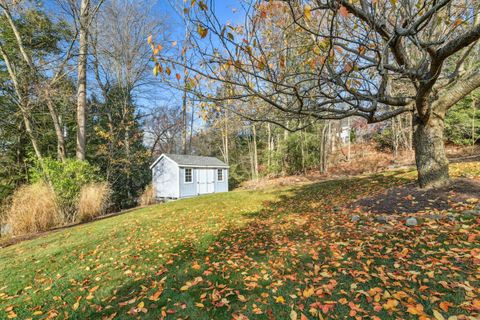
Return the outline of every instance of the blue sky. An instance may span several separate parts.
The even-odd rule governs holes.
[[[184,39],[184,25],[182,17],[173,9],[171,3],[178,3],[181,7],[183,4],[183,0],[157,0],[152,13],[161,19],[163,17],[171,21],[170,27],[172,32],[172,41],[176,41],[181,44]],[[242,0],[215,0],[209,1],[205,1],[208,5],[210,10],[214,10],[215,13],[218,19],[223,23],[229,22],[234,23],[243,19],[238,9],[241,8],[240,1]],[[162,90],[160,87],[157,93],[157,103],[161,103],[166,100],[170,104],[175,101],[177,105],[181,105],[181,92],[169,90]],[[141,99],[141,103],[150,108],[155,102],[144,99]],[[189,3],[192,0],[185,0]]]
[[[171,107],[180,106],[181,102],[182,93],[173,89],[163,87],[158,79],[158,86],[154,80],[154,84],[140,89],[137,93],[137,103],[142,106],[145,112],[156,106],[167,105]],[[184,0],[151,0],[153,4],[152,12],[153,18],[165,19],[169,22],[169,26],[171,34],[171,41],[177,41],[180,45],[184,38],[184,26],[182,17],[174,10],[171,4],[176,2],[181,8]],[[204,0],[210,9],[214,11],[218,19],[223,23],[229,22],[234,23],[238,22],[242,20],[241,7],[241,0]],[[62,10],[59,10],[56,0],[47,0],[43,2],[46,9],[56,14],[58,18],[67,18],[64,14]],[[96,86],[95,78],[91,74],[89,77],[89,94],[93,94]],[[191,0],[186,0],[189,5]],[[131,0],[120,0],[123,1],[133,1]],[[149,35],[145,35],[145,40]],[[199,126],[201,121],[199,120]]]

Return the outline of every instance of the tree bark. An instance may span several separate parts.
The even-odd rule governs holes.
[[[258,159],[257,142],[257,138],[256,129],[255,125],[252,125],[253,139],[253,149],[254,173],[255,180],[258,179]]]
[[[443,138],[444,124],[444,119],[436,115],[432,115],[426,123],[419,121],[416,125],[413,139],[414,139],[415,156],[418,173],[418,181],[421,188],[438,187],[446,184],[449,180],[449,175],[448,160],[446,156]]]
[[[59,118],[52,101],[51,100],[47,93],[47,99],[46,103],[54,125],[55,132],[57,139],[57,153],[58,159],[62,161],[64,163],[67,157],[66,153],[65,140]]]
[[[85,160],[86,138],[86,116],[87,100],[86,96],[87,84],[87,65],[88,43],[89,6],[89,0],[82,0],[80,11],[80,25],[79,40],[80,38],[78,61],[78,73],[77,96],[77,140],[76,155],[78,160]]]

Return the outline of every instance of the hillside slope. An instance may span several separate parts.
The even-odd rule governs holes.
[[[216,194],[162,204],[134,211],[126,214],[55,232],[43,237],[17,244],[0,250],[0,318],[39,319],[50,317],[78,319],[98,318],[247,319],[278,319],[338,318],[369,315],[378,319],[392,318],[445,317],[457,315],[459,319],[480,316],[480,246],[479,217],[463,215],[461,211],[473,208],[479,199],[471,199],[465,204],[452,203],[452,208],[434,213],[440,215],[457,214],[455,219],[421,220],[419,226],[407,228],[401,219],[382,224],[367,214],[349,209],[349,204],[356,200],[411,181],[415,173],[398,171],[315,184]],[[480,179],[480,162],[452,165],[452,173]],[[353,213],[362,216],[360,221],[352,222]]]

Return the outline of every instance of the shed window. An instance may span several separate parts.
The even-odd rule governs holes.
[[[192,181],[192,169],[190,168],[186,168],[185,171],[185,183],[191,183]]]
[[[217,172],[217,180],[219,181],[223,181],[223,171],[222,169],[218,169]]]

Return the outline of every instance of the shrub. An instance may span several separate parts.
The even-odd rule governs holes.
[[[97,217],[105,214],[110,204],[110,198],[112,193],[109,185],[105,182],[101,182],[97,183],[92,183],[85,185],[81,188],[80,193],[78,198],[77,209],[77,215],[75,220],[83,222],[92,220]]]
[[[64,214],[68,222],[75,222],[75,213],[81,188],[85,185],[92,183],[99,182],[98,173],[98,169],[87,162],[73,159],[68,159],[64,162],[54,159],[44,158],[44,171],[38,162],[30,172],[32,182],[38,182],[42,181],[47,182],[47,176],[50,181],[57,196],[58,203],[59,207]]]
[[[23,186],[14,192],[11,199],[11,204],[9,208],[6,212],[6,222],[11,228],[13,234],[15,235],[45,231],[50,229],[63,223],[63,220],[59,210],[55,194],[51,187],[42,182]]]
[[[149,184],[145,189],[141,195],[139,199],[139,203],[141,206],[145,206],[153,204],[157,203],[156,202],[156,193],[153,184]]]

